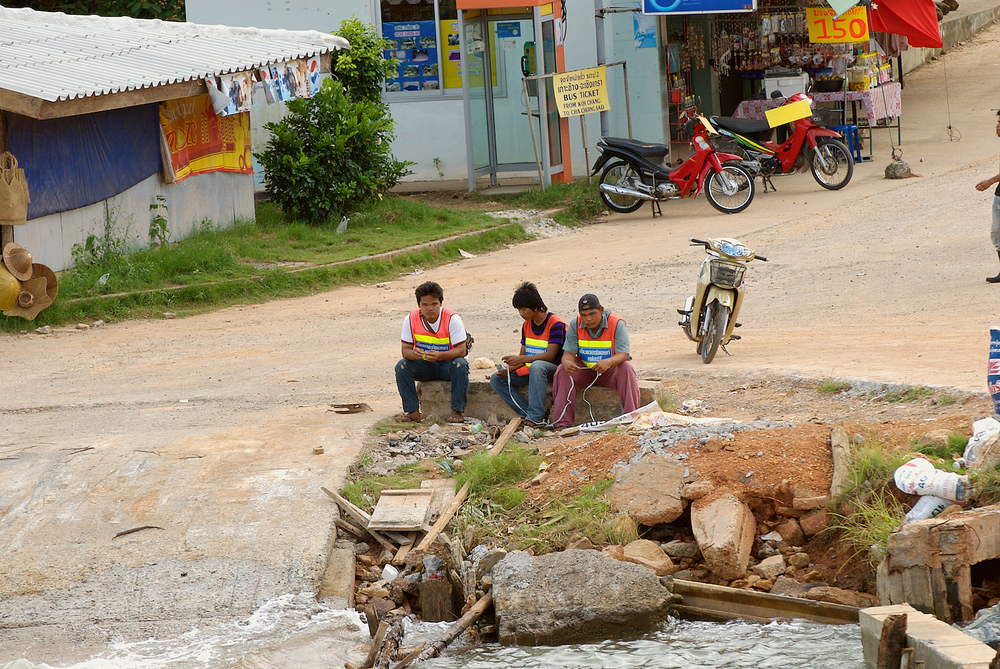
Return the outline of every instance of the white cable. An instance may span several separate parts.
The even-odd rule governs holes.
[[[567,394],[567,399],[563,409],[559,416],[553,421],[547,424],[553,426],[560,421],[564,414],[570,403],[575,401],[575,380],[573,375],[569,375],[571,384]],[[593,415],[592,406],[586,399],[586,392],[596,383],[597,379],[601,376],[601,372],[595,372],[596,375],[594,379],[583,392],[583,400],[587,403],[592,421],[597,422]]]

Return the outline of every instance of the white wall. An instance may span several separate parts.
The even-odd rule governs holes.
[[[301,30],[315,30],[323,32],[331,32],[337,29],[342,21],[354,15],[363,22],[375,23],[374,3],[368,0],[186,0],[186,21],[203,24],[219,24],[231,26]]]
[[[148,229],[153,216],[150,207],[157,195],[162,195],[168,208],[164,214],[168,220],[171,241],[176,241],[190,234],[196,225],[207,220],[225,228],[240,218],[254,219],[253,175],[219,172],[195,176],[173,185],[163,183],[159,172],[129,189],[107,200],[115,225],[114,237],[128,239],[130,248],[145,248],[149,242]],[[14,241],[31,251],[34,261],[47,265],[56,272],[73,266],[72,249],[75,244],[84,244],[89,235],[105,236],[105,205],[103,201],[80,208],[31,220],[22,226],[13,226]]]

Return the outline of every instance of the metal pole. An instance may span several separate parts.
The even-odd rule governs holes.
[[[585,114],[582,114],[578,117],[580,118],[582,138],[583,148],[585,156],[585,162],[587,174],[588,184],[591,184],[591,174],[589,157],[588,140],[585,118]]]
[[[530,105],[530,99],[528,95],[527,82],[529,78],[533,79],[537,82],[537,77],[525,77],[521,79],[524,99],[527,111],[527,116],[531,132],[533,147],[535,153],[536,163],[539,175],[539,179],[542,191],[546,189],[541,160],[539,153],[539,149],[535,133],[534,122]]]
[[[627,71],[627,63],[624,61],[621,62],[624,82],[625,100],[628,129],[628,135],[631,140],[633,138],[631,118],[629,89]]]
[[[606,61],[605,34],[603,0],[594,0],[595,4],[596,52],[597,66],[605,65]],[[610,121],[608,112],[602,110],[600,117],[601,137],[610,135]]]

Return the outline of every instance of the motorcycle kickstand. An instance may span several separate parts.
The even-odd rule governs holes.
[[[660,207],[659,202],[655,200],[650,200],[652,212],[652,216],[654,219],[658,216],[662,216],[662,211]]]
[[[765,189],[765,193],[766,193],[769,185],[772,192],[776,192],[777,190],[773,183],[772,179],[767,175],[763,175],[762,178],[764,183]]]
[[[727,345],[721,345],[722,350],[729,356],[731,357],[734,355],[730,352],[729,352],[726,346]]]

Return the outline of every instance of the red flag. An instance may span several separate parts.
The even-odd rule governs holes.
[[[909,45],[915,47],[943,48],[936,10],[933,0],[872,0],[870,11],[870,23],[872,31],[885,32],[906,36]]]

